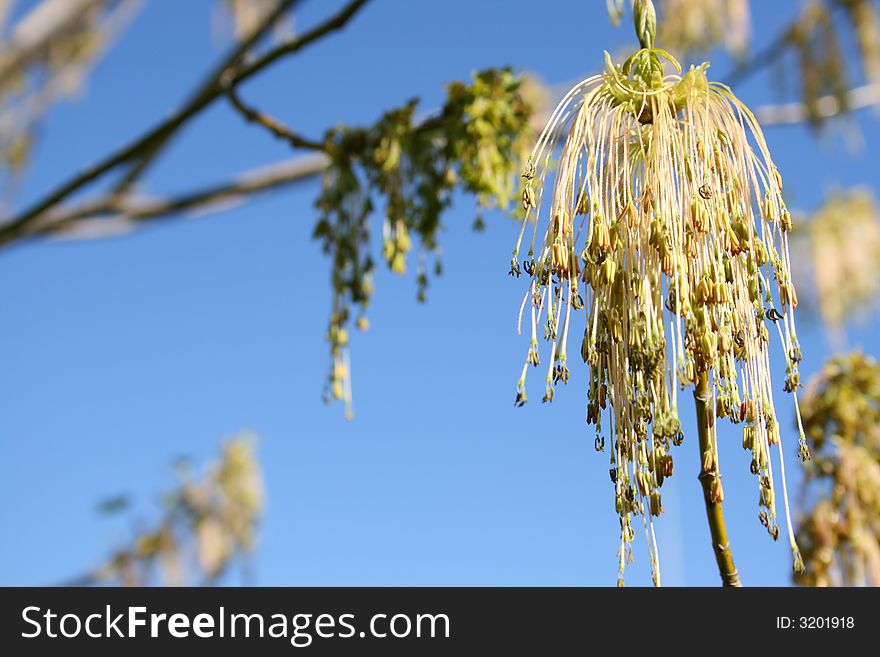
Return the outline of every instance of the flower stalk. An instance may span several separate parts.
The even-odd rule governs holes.
[[[723,489],[721,485],[721,476],[717,469],[717,464],[709,460],[703,459],[699,478],[703,491],[707,518],[709,526],[713,549],[721,578],[724,586],[733,587],[742,586],[734,561],[728,537],[723,508]],[[704,372],[700,377],[694,391],[694,395],[699,441],[700,455],[714,452],[711,421],[707,406],[710,399],[710,390],[707,377]]]

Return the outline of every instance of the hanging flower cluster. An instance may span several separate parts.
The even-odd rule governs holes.
[[[589,368],[586,420],[596,427],[596,450],[605,450],[605,436],[610,436],[611,475],[621,530],[620,573],[631,556],[635,517],[643,517],[656,584],[660,579],[652,518],[662,512],[661,485],[673,472],[672,446],[682,441],[677,398],[679,390],[692,385],[709,411],[710,440],[702,458],[714,502],[724,499],[719,466],[716,418],[743,425],[743,447],[752,453],[751,470],[758,482],[761,521],[775,539],[780,535],[771,451],[776,445],[785,495],[783,451],[770,368],[770,336],[780,338],[787,358],[786,392],[798,389],[800,352],[793,322],[797,298],[792,282],[787,234],[793,226],[782,195],[782,182],[754,116],[726,86],[707,80],[705,65],[683,72],[667,52],[653,48],[653,16],[636,16],[643,48],[617,67],[606,53],[606,70],[577,84],[559,104],[533,150],[523,178],[522,203],[527,214],[512,258],[511,274],[530,278],[519,314],[531,337],[517,389],[516,405],[526,404],[526,375],[533,366],[545,371],[545,402],[553,401],[555,386],[569,380],[569,356],[578,314],[585,319],[579,354]],[[796,570],[802,567],[784,496],[788,533]],[[802,431],[800,456],[809,458]],[[550,345],[542,356],[541,338]]]
[[[814,311],[839,342],[843,342],[844,327],[847,321],[859,318],[875,308],[880,294],[880,207],[870,190],[857,188],[850,190],[836,190],[824,202],[795,233],[795,255],[801,255],[802,267],[795,263],[795,278],[801,277],[812,284],[813,294],[806,299],[808,308]]]
[[[446,86],[447,98],[439,112],[421,122],[416,115],[418,99],[385,113],[376,124],[365,128],[339,127],[327,132],[324,149],[330,160],[316,204],[320,215],[313,234],[332,261],[333,298],[327,335],[332,360],[326,387],[326,400],[343,400],[347,418],[353,417],[349,344],[351,324],[364,331],[368,326],[366,314],[373,293],[374,249],[371,240],[371,218],[375,210],[385,211],[382,227],[382,258],[392,272],[404,275],[415,251],[418,256],[418,301],[424,301],[431,271],[441,273],[439,238],[443,212],[450,206],[454,190],[466,191],[484,208],[505,207],[516,197],[515,174],[527,151],[532,108],[521,91],[524,79],[505,69],[489,69],[474,73],[471,83],[456,82]]]
[[[857,351],[830,360],[807,388],[803,403],[803,422],[815,457],[807,471],[801,496],[809,505],[798,531],[798,540],[804,549],[805,571],[795,576],[797,584],[812,586],[880,586],[880,362]]]

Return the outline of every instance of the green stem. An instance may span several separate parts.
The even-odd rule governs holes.
[[[703,372],[700,376],[694,392],[701,460],[701,469],[699,478],[703,491],[712,544],[722,581],[724,586],[742,586],[736,569],[729,543],[721,498],[713,490],[715,480],[720,479],[715,458],[709,464],[709,469],[703,454],[715,452],[711,440],[711,416],[707,409],[707,402],[710,398],[710,394],[707,373]]]

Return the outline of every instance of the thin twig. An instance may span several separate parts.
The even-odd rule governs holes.
[[[235,81],[240,82],[258,73],[282,57],[295,53],[332,32],[343,28],[356,13],[365,5],[368,0],[353,0],[332,18],[300,36],[278,45],[268,52],[242,67],[236,75]]]
[[[712,545],[721,578],[724,586],[742,586],[734,562],[728,538],[722,503],[713,492],[713,481],[721,475],[714,469],[710,470],[706,468],[705,460],[701,459],[702,463],[699,478],[703,491],[707,517],[709,525]],[[700,456],[712,450],[710,434],[710,416],[706,409],[709,398],[709,389],[707,373],[702,372],[694,391],[698,431]]]
[[[836,95],[828,95],[817,98],[812,114],[803,102],[758,107],[754,113],[759,122],[764,126],[800,124],[808,120],[832,118],[844,112],[850,112],[880,104],[880,85],[874,84],[869,84],[854,88],[846,94],[846,102],[842,104]]]
[[[729,73],[723,79],[724,84],[732,87],[741,83],[755,73],[776,62],[787,50],[791,43],[791,35],[794,25],[789,25],[767,46],[756,54],[741,62]]]
[[[274,136],[289,143],[292,147],[320,151],[324,149],[324,144],[304,137],[294,132],[277,119],[245,103],[242,99],[237,89],[237,83],[233,81],[234,74],[224,76],[223,83],[224,91],[232,106],[247,121],[262,126]]]

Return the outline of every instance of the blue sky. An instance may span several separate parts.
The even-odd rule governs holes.
[[[516,335],[515,321],[522,288],[506,276],[517,227],[500,213],[489,214],[486,233],[472,234],[473,202],[461,197],[444,219],[445,275],[431,285],[428,304],[416,304],[414,280],[380,273],[369,332],[353,337],[355,422],[344,421],[341,407],[321,404],[330,270],[311,234],[316,182],[208,218],[179,220],[111,241],[33,244],[0,253],[0,453],[4,465],[0,485],[0,585],[58,583],[84,571],[131,535],[131,517],[108,519],[95,512],[100,500],[119,493],[131,495],[140,518],[155,517],[159,492],[172,484],[171,463],[182,454],[201,462],[217,454],[221,440],[246,429],[257,432],[269,501],[254,562],[257,583],[272,585],[614,585],[617,525],[606,457],[593,452],[593,436],[583,423],[585,371],[578,367],[552,406],[536,403],[514,410],[514,388],[526,344]],[[617,32],[608,25],[603,2],[451,0],[441,3],[376,0],[343,32],[278,65],[243,88],[248,99],[313,137],[335,122],[371,122],[381,111],[419,94],[427,109],[441,102],[443,84],[486,66],[511,65],[555,84],[584,77],[602,65],[602,50],[633,42],[628,24]],[[88,162],[92,162],[174,108],[224,50],[211,32],[212,1],[173,2],[151,1],[130,31],[95,72],[83,97],[59,106],[44,126],[17,204],[24,205]],[[291,156],[285,146],[240,120],[221,101],[182,133],[147,179],[150,191],[172,192]],[[766,134],[795,206],[810,210],[834,185],[878,185],[876,119],[866,111],[859,116],[866,148],[852,153],[834,133],[818,138],[803,127],[773,128]],[[657,524],[666,584],[715,585],[718,581],[702,507],[691,409],[683,404],[687,440],[676,452],[676,475],[664,485],[666,513]],[[734,428],[721,434],[727,516],[738,566],[746,584],[786,585],[791,561],[784,541],[774,545],[757,520],[757,492]],[[755,3],[758,46],[769,41],[799,2]],[[830,352],[822,331],[801,321],[805,374],[814,372]],[[752,105],[774,100],[765,74],[736,90]],[[647,552],[639,540],[627,583],[650,584]],[[850,343],[877,353],[876,323],[851,330]],[[314,24],[333,3],[308,2],[296,17],[299,27]],[[730,67],[722,56],[711,70],[720,77]]]

